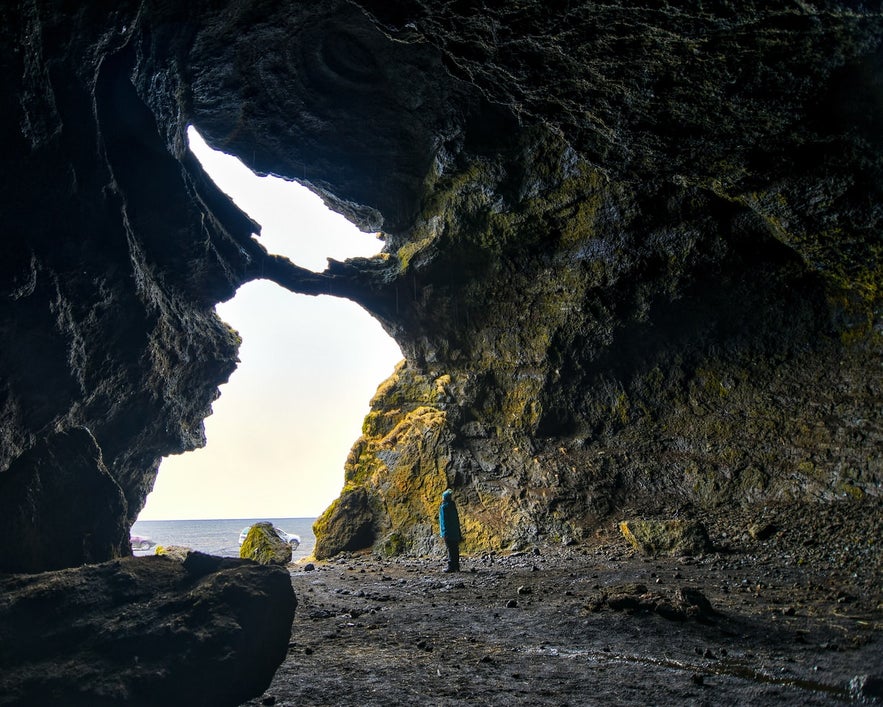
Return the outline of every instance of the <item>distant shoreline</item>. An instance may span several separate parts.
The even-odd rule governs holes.
[[[204,521],[211,522],[234,521],[255,522],[261,520],[271,521],[278,520],[315,520],[319,515],[313,516],[255,516],[224,518],[179,518],[143,519],[139,518],[135,523],[170,522],[200,522]]]
[[[130,531],[132,536],[146,538],[147,544],[141,552],[152,551],[157,545],[185,547],[208,554],[230,557],[239,557],[239,538],[242,530],[255,523],[263,521],[270,522],[278,529],[300,537],[300,542],[293,553],[292,561],[296,562],[304,557],[312,555],[315,545],[315,538],[312,527],[316,517],[257,517],[251,518],[148,520],[139,520],[134,523]]]

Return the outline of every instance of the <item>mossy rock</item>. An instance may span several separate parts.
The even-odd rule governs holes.
[[[709,551],[712,547],[706,530],[699,522],[677,519],[670,520],[631,520],[620,522],[619,528],[625,538],[641,553],[647,555],[699,555]]]
[[[316,539],[314,557],[319,560],[330,558],[341,552],[361,550],[372,546],[376,540],[375,515],[368,492],[363,488],[345,488],[341,494],[315,522],[313,528]]]
[[[394,557],[404,554],[409,548],[409,543],[407,538],[402,534],[398,532],[392,532],[385,537],[378,543],[376,547],[379,553],[386,557]]]
[[[161,545],[157,545],[154,551],[155,555],[168,557],[182,562],[186,560],[192,549],[184,546],[170,545],[165,546]]]
[[[291,562],[292,552],[290,544],[279,536],[271,522],[258,522],[251,527],[240,549],[240,558],[253,560],[263,565],[286,565]]]

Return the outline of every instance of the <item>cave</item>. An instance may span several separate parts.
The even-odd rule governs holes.
[[[131,557],[127,534],[153,485],[161,458],[204,445],[203,419],[236,364],[238,337],[213,311],[245,282],[264,278],[299,294],[346,297],[366,309],[398,343],[406,360],[379,389],[344,468],[346,486],[316,524],[317,560],[367,548],[384,556],[421,556],[437,544],[431,521],[440,492],[451,486],[460,500],[467,553],[518,552],[527,547],[590,544],[599,530],[632,515],[740,525],[774,508],[780,520],[817,518],[876,532],[883,472],[882,176],[883,172],[883,17],[873,2],[646,4],[637,7],[582,1],[482,4],[360,0],[301,3],[227,2],[78,4],[25,0],[0,7],[0,52],[4,68],[2,205],[7,230],[0,267],[0,414],[0,562],[7,610],[40,596],[42,611],[82,611],[38,583],[92,581],[106,586],[105,601],[143,601],[127,588],[151,567]],[[365,231],[383,234],[380,255],[337,262],[318,274],[265,250],[253,236],[260,228],[216,188],[187,149],[187,126],[255,171],[300,182]],[[154,572],[159,587],[262,581],[281,609],[275,622],[255,607],[240,612],[252,646],[262,632],[274,635],[251,674],[212,704],[236,704],[261,691],[282,659],[296,600],[282,571],[196,557],[183,567]],[[12,698],[84,684],[74,671],[43,683],[21,666],[41,660],[33,642],[21,653],[2,648],[4,690]],[[164,672],[155,694],[172,701],[211,690],[230,678],[221,656],[199,655],[207,668],[200,686],[166,693],[188,677]],[[123,650],[101,665],[123,677],[81,697],[83,704],[151,703],[124,680]],[[868,556],[841,556],[841,568],[879,599],[880,541]],[[4,645],[16,622],[3,619]]]

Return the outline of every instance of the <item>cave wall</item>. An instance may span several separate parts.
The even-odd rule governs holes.
[[[883,21],[878,7],[849,3],[649,3],[637,9],[597,2],[511,3],[502,8],[419,2],[234,2],[74,4],[27,0],[0,7],[0,55],[5,69],[2,197],[7,233],[0,269],[0,416],[0,522],[5,538],[45,544],[32,530],[67,498],[74,534],[99,538],[63,561],[74,564],[128,553],[126,529],[143,505],[162,456],[203,445],[202,419],[236,363],[237,336],[212,311],[244,282],[263,277],[299,293],[348,296],[372,313],[401,346],[407,360],[380,389],[346,466],[346,488],[317,525],[319,555],[373,544],[392,552],[429,549],[438,494],[453,485],[473,547],[501,547],[541,539],[578,539],[620,508],[745,506],[764,502],[879,497],[881,424],[880,208]],[[185,146],[187,124],[256,170],[302,181],[363,228],[384,232],[383,255],[333,264],[319,276],[266,253],[250,235],[259,229],[211,184]],[[30,550],[5,555],[6,568],[40,568]],[[112,509],[96,531],[94,508]]]
[[[4,342],[0,356],[0,415],[3,421],[0,446],[0,524],[8,547],[4,568],[36,569],[19,547],[23,539],[39,534],[45,567],[68,566],[128,554],[128,528],[143,506],[162,456],[204,444],[202,420],[236,363],[237,335],[214,314],[213,304],[232,295],[243,280],[253,226],[244,215],[235,212],[181,147],[183,124],[164,125],[136,88],[138,67],[146,63],[143,25],[138,22],[138,4],[117,3],[109,7],[24,2],[4,5],[0,15],[4,86],[2,203],[6,229],[0,275],[0,330]],[[62,534],[75,549],[93,533],[94,516],[106,515],[109,507],[115,512],[112,533],[104,526],[104,550],[58,553],[57,517],[69,521]],[[72,467],[80,468],[83,484],[71,480]],[[64,453],[57,453],[59,435],[64,435]],[[111,482],[100,484],[85,482],[91,476]]]

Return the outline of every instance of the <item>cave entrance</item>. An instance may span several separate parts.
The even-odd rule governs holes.
[[[343,484],[343,465],[352,443],[358,438],[370,399],[379,383],[389,376],[402,355],[397,345],[368,313],[348,299],[296,295],[269,281],[255,281],[242,286],[233,299],[216,307],[221,318],[241,333],[240,363],[205,422],[207,444],[204,448],[163,459],[154,488],[138,520],[166,520],[243,518],[309,518],[317,516],[338,496]],[[301,185],[272,177],[258,177],[234,157],[212,151],[192,127],[189,132],[191,149],[218,186],[263,227],[260,241],[269,252],[284,255],[301,267],[324,271],[327,256],[340,260],[350,257],[372,255],[379,251],[378,241],[326,207],[320,198]]]

